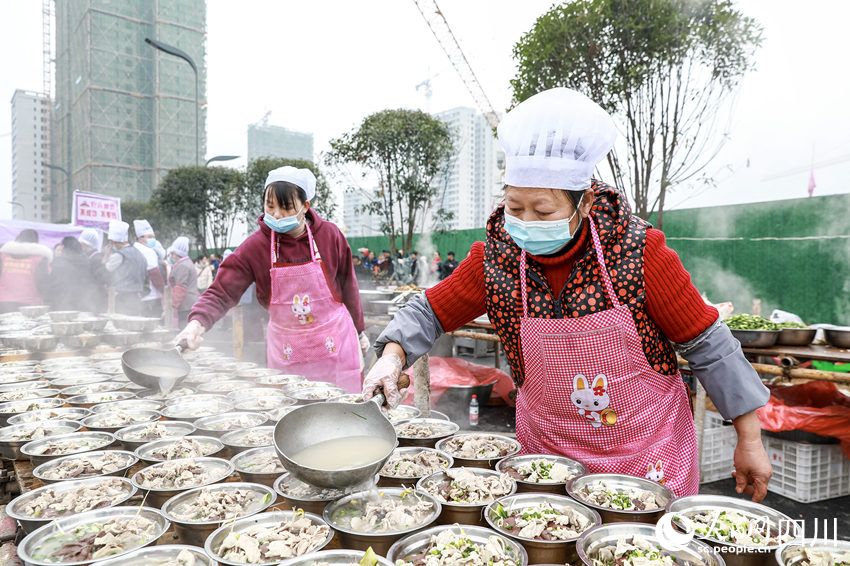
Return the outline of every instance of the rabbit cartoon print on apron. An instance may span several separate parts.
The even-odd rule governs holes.
[[[524,453],[560,454],[583,462],[590,472],[619,473],[648,478],[663,483],[678,496],[696,494],[698,487],[698,469],[695,431],[686,388],[679,374],[665,375],[655,372],[647,360],[630,309],[616,298],[593,219],[588,219],[600,272],[611,308],[583,316],[559,319],[530,317],[526,281],[526,254],[522,250],[520,261],[520,281],[523,315],[520,321],[520,339],[525,378],[518,390],[516,432]]]

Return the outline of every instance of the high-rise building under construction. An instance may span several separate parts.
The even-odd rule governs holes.
[[[69,172],[71,177],[53,169],[54,220],[70,217],[70,198],[75,189],[117,196],[127,200],[147,200],[168,169],[196,164],[196,131],[202,165],[205,152],[206,65],[205,60],[206,17],[205,0],[87,0],[76,2],[59,1],[54,4],[56,18],[54,128],[52,162]],[[197,66],[199,117],[196,129],[195,73],[185,60],[159,50],[145,42],[146,37],[180,49],[192,59]]]

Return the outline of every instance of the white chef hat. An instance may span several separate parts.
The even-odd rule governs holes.
[[[294,184],[304,190],[308,201],[312,200],[316,192],[316,178],[312,171],[306,168],[297,168],[290,166],[283,166],[269,172],[264,187],[265,189],[270,183],[282,181]]]
[[[129,223],[117,220],[109,220],[108,239],[115,242],[122,243],[128,242]]]
[[[524,101],[508,112],[498,127],[498,136],[505,152],[505,184],[517,187],[547,188],[580,191],[588,188],[595,167],[613,147],[617,133],[611,117],[598,105],[583,94],[567,88],[559,87],[540,92]]]
[[[188,256],[189,250],[189,241],[188,237],[182,236],[176,238],[172,244],[168,249],[169,253],[173,253],[182,258]]]
[[[102,233],[98,230],[91,228],[85,228],[78,238],[78,241],[87,245],[98,252],[101,252],[103,240],[102,237]]]
[[[148,234],[154,234],[154,231],[151,225],[147,220],[143,219],[138,219],[133,221],[134,231],[137,238],[144,236]]]

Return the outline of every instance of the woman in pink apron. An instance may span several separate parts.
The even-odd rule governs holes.
[[[349,392],[360,392],[362,353],[368,346],[357,284],[349,246],[336,226],[321,219],[309,206],[315,194],[316,178],[310,170],[282,167],[269,172],[264,196],[265,213],[260,219],[260,228],[222,262],[212,284],[198,299],[188,317],[189,322],[176,339],[196,348],[201,342],[203,333],[237,303],[251,283],[255,283],[258,302],[267,307],[269,314],[266,336],[268,367],[303,375],[312,380],[333,382]]]
[[[762,500],[772,468],[760,440],[760,427],[754,411],[767,402],[768,393],[714,308],[704,304],[674,252],[665,246],[663,234],[633,215],[620,191],[591,179],[594,168],[610,150],[617,135],[611,120],[599,106],[575,91],[559,87],[536,95],[515,107],[499,125],[499,138],[506,152],[505,201],[489,217],[486,241],[474,244],[468,257],[451,276],[402,309],[375,344],[381,357],[364,382],[364,395],[382,386],[390,403],[399,403],[406,393],[397,389],[399,371],[427,351],[443,331],[452,331],[486,312],[499,335],[517,387],[516,433],[525,453],[561,454],[583,462],[591,472],[622,473],[660,481],[679,496],[697,493],[699,480],[695,434],[687,390],[678,371],[677,353],[685,357],[724,417],[733,420],[739,438],[735,454],[737,490]]]

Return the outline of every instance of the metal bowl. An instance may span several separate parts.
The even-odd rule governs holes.
[[[0,386],[0,402],[24,400],[43,398],[58,397],[59,390],[51,388],[46,388],[44,382],[25,382],[23,383],[17,383]]]
[[[597,510],[602,517],[604,523],[624,522],[655,523],[663,516],[666,507],[675,497],[669,489],[654,481],[644,478],[622,474],[597,473],[580,476],[569,481],[566,486],[567,495],[587,506]],[[661,506],[657,509],[625,511],[617,510],[600,506],[587,502],[578,494],[579,490],[586,486],[592,486],[604,481],[607,485],[617,488],[636,488],[653,492],[658,502],[660,500]]]
[[[528,555],[525,549],[514,541],[484,527],[459,524],[461,525],[446,525],[433,527],[406,537],[399,540],[391,546],[387,555],[387,559],[394,564],[398,561],[413,555],[420,554],[426,550],[430,544],[432,538],[445,531],[450,531],[469,539],[478,546],[485,546],[491,537],[496,537],[501,540],[506,552],[518,566],[527,566],[529,562]]]
[[[713,510],[731,510],[748,517],[769,523],[772,532],[779,533],[783,530],[793,530],[792,537],[799,538],[798,526],[790,517],[771,508],[748,500],[718,495],[692,495],[682,497],[670,502],[667,506],[667,512],[688,517],[695,513]],[[702,535],[696,533],[696,538],[715,548],[729,566],[774,566],[776,551],[781,545],[769,547],[757,547],[721,541],[716,538]],[[674,521],[680,529],[685,530],[684,526],[674,516]],[[765,552],[764,548],[771,549]]]
[[[800,566],[803,560],[807,560],[805,551],[836,553],[846,553],[850,552],[850,541],[844,540],[837,540],[836,537],[831,540],[809,538],[788,543],[781,546],[775,551],[776,561],[778,566]],[[832,561],[837,564],[837,559]],[[808,560],[810,564],[813,560]]]
[[[223,566],[242,566],[246,563],[230,561],[223,558],[219,553],[222,543],[229,534],[234,533],[240,534],[256,526],[272,528],[283,523],[291,521],[297,513],[294,511],[274,511],[262,513],[238,520],[232,523],[227,524],[217,529],[206,539],[204,547],[208,555],[216,560]],[[328,526],[321,517],[315,514],[307,512],[300,516],[310,520],[315,526]],[[309,552],[320,550],[329,544],[334,534],[333,530],[329,528],[329,534],[318,546],[305,550]],[[282,560],[278,558],[268,562],[256,563],[256,566],[270,566],[279,564]]]
[[[461,433],[443,439],[436,443],[435,447],[453,457],[457,466],[476,467],[494,469],[499,460],[518,454],[521,449],[520,443],[516,440],[507,436],[493,434],[471,433]],[[471,436],[481,436],[491,439],[501,440],[509,443],[514,447],[503,454],[491,457],[479,458],[474,459],[461,457],[446,448],[456,439],[464,439]]]
[[[212,558],[208,557],[202,548],[186,545],[158,545],[137,550],[115,559],[109,559],[97,562],[97,566],[150,566],[156,564],[175,563],[181,553],[188,552],[194,560],[194,566],[216,566],[216,562]]]
[[[400,447],[395,449],[388,460],[384,465],[384,467],[388,466],[393,458],[397,456],[414,456],[423,452],[435,453],[444,464],[443,469],[451,468],[454,464],[453,458],[447,454],[433,448],[409,446],[410,447]],[[440,470],[435,470],[422,476],[404,476],[392,475],[381,473],[378,486],[383,487],[409,487],[415,485],[420,479]]]
[[[196,390],[200,393],[227,394],[239,390],[252,388],[252,383],[240,380],[225,380],[223,381],[216,381],[208,383],[203,383],[197,386]]]
[[[194,424],[199,434],[215,437],[220,437],[231,431],[257,427],[265,425],[268,421],[266,415],[256,412],[243,411],[245,412],[229,412],[202,418],[195,421]]]
[[[47,314],[52,322],[67,322],[76,320],[79,316],[80,313],[77,311],[49,311]]]
[[[258,414],[262,414],[268,418],[270,424],[275,424],[285,416],[294,410],[299,406],[294,405],[293,406],[279,407],[272,409],[262,411]]]
[[[134,485],[142,491],[147,492],[148,501],[153,505],[159,508],[171,497],[197,487],[202,487],[225,481],[233,472],[233,466],[229,461],[219,458],[202,457],[182,460],[177,460],[157,463],[142,469],[134,474],[131,479]],[[193,462],[202,466],[210,476],[203,481],[190,486],[159,489],[149,489],[143,485],[144,474],[157,467],[168,466],[182,462]]]
[[[273,488],[275,480],[286,471],[281,462],[274,447],[272,446],[265,446],[239,452],[231,459],[231,463],[244,481],[262,484]],[[269,459],[274,464],[274,468],[269,471],[263,471],[251,462],[257,458]]]
[[[81,407],[88,408],[98,404],[135,398],[137,396],[134,393],[126,391],[114,391],[110,392],[102,392],[78,395],[66,399],[68,404]]]
[[[274,444],[274,437],[275,425],[268,425],[247,429],[243,429],[231,431],[224,434],[220,437],[222,442],[230,451],[232,455],[254,448],[265,446],[270,446]],[[257,444],[245,439],[250,434],[268,435],[268,444]]]
[[[64,388],[60,390],[60,396],[67,398],[94,393],[107,393],[120,390],[125,387],[125,383],[114,381],[100,381],[94,383],[75,385]]]
[[[88,430],[114,433],[118,430],[134,424],[147,423],[151,423],[159,420],[162,417],[158,411],[151,410],[129,409],[119,412],[106,412],[96,413],[84,418],[81,422]],[[118,416],[122,417],[119,424],[109,420],[110,419]]]
[[[517,486],[515,481],[511,480],[511,488],[507,494],[497,494],[489,501],[476,504],[468,504],[440,501],[442,509],[437,522],[443,525],[460,524],[469,525],[488,526],[483,516],[484,509],[495,499],[516,493]],[[440,471],[420,479],[416,484],[416,489],[430,494],[430,486],[436,487],[443,483],[452,482],[446,471]],[[477,468],[453,468],[453,470],[466,469],[478,476],[500,476],[500,473],[492,470]]]
[[[33,476],[47,484],[64,482],[93,477],[106,476],[124,477],[127,473],[138,461],[133,453],[120,450],[96,450],[58,457],[34,468]],[[116,468],[106,471],[102,468],[73,477],[61,478],[54,476],[53,472],[65,462],[91,462],[99,465],[106,457],[122,460]]]
[[[139,447],[135,450],[135,454],[139,459],[148,464],[152,464],[165,461],[167,460],[154,453],[160,450],[180,441],[184,438],[196,441],[200,444],[204,453],[199,456],[181,456],[181,458],[188,457],[194,458],[201,457],[220,457],[224,449],[222,442],[217,438],[206,436],[192,436],[188,437],[166,438],[148,442]]]
[[[18,311],[28,318],[38,318],[48,314],[50,310],[50,305],[38,305],[36,306],[26,306],[18,307]]]
[[[335,383],[324,381],[314,381],[305,379],[305,380],[292,383],[282,388],[284,392],[288,395],[292,392],[299,391],[305,389],[315,388],[319,387],[324,388],[331,388],[336,387]],[[344,391],[334,396],[338,396],[347,393]]]
[[[83,324],[83,330],[86,332],[101,332],[109,321],[107,318],[99,317],[81,317],[76,319]]]
[[[28,382],[37,382],[44,381],[44,376],[40,373],[35,372],[17,371],[13,370],[8,372],[3,372],[0,376],[0,384],[4,385]]]
[[[195,393],[181,398],[169,399],[163,400],[165,407],[179,404],[192,403],[196,403],[212,401],[231,403],[230,401],[225,395],[215,394],[199,394]]]
[[[228,412],[233,409],[233,405],[229,401],[215,400],[208,401],[188,401],[184,403],[167,404],[161,411],[162,415],[169,419],[189,422],[193,422],[203,417],[215,415]]]
[[[807,328],[782,328],[776,343],[780,345],[797,346],[807,346],[813,341],[817,332],[817,329]]]
[[[142,335],[140,332],[122,331],[115,331],[117,332],[104,333],[102,336],[103,341],[114,346],[127,348],[126,347],[139,343],[141,340]]]
[[[92,413],[86,408],[64,407],[60,406],[55,408],[48,408],[25,412],[8,418],[8,424],[19,424],[49,420],[71,420],[78,421]]]
[[[451,421],[450,417],[444,413],[439,411],[431,410],[428,416],[424,417],[421,413],[416,416],[423,416],[423,418],[428,418],[442,420]],[[410,418],[416,418],[415,416]]]
[[[277,566],[314,566],[319,563],[326,563],[332,566],[346,566],[360,563],[365,554],[363,551],[349,550],[325,550],[306,554],[299,557],[289,559],[282,562]],[[378,566],[394,566],[394,563],[380,556],[376,556]]]
[[[422,500],[426,500],[432,504],[433,508],[422,523],[402,530],[383,532],[370,532],[358,531],[349,526],[341,524],[339,514],[347,515],[359,507],[358,503],[366,501],[375,501],[376,494],[372,491],[364,491],[353,493],[333,502],[326,507],[323,513],[323,518],[337,534],[343,547],[364,551],[371,547],[378,554],[386,554],[394,542],[400,538],[429,527],[435,522],[441,511],[441,504],[437,499],[428,493],[411,491],[403,488],[385,488],[378,491],[377,497],[382,500],[387,499],[410,502],[415,504]]]
[[[280,388],[266,387],[255,387],[249,383],[249,387],[237,389],[226,393],[227,398],[237,404],[241,402],[256,399],[272,398],[279,399],[294,405],[294,401],[288,398]]]
[[[142,399],[126,399],[128,400],[114,401],[93,405],[90,409],[93,414],[99,414],[111,412],[135,410],[158,411],[162,408],[162,403],[156,400]]]
[[[234,361],[232,362],[228,362],[221,365],[221,369],[226,372],[233,373],[237,373],[242,371],[256,369],[258,366],[258,364],[251,362],[246,362]]]
[[[548,504],[554,509],[561,512],[571,510],[588,520],[588,525],[583,532],[603,523],[599,513],[564,495],[558,495],[547,493],[525,493],[503,497],[489,504],[484,511],[485,520],[490,527],[504,536],[515,541],[524,547],[528,553],[530,562],[536,564],[553,563],[567,563],[574,564],[578,562],[578,555],[576,551],[576,542],[582,533],[572,539],[554,540],[543,540],[520,536],[518,532],[512,532],[498,526],[498,514],[497,509],[501,508],[507,513],[544,504]]]
[[[51,332],[57,336],[68,336],[82,333],[84,328],[84,323],[79,321],[68,321],[64,322],[51,322],[50,324]]]
[[[421,411],[413,406],[404,405],[400,405],[397,407],[384,412],[385,415],[390,422],[394,424],[401,421],[417,418],[421,415]],[[428,418],[434,418],[433,416]]]
[[[79,349],[85,349],[87,350],[93,348],[101,343],[101,338],[99,334],[89,333],[83,333],[81,334],[70,335],[62,338],[62,343],[72,348]]]
[[[25,444],[21,447],[21,452],[29,458],[34,466],[39,466],[47,462],[66,456],[98,450],[104,450],[114,444],[116,438],[111,434],[106,432],[88,431],[78,431],[71,433],[32,441]],[[60,450],[51,454],[44,454],[50,445],[60,445]]]
[[[322,386],[316,387],[297,389],[286,389],[286,395],[296,401],[300,405],[322,402],[326,401],[331,398],[339,395],[345,393],[344,389],[337,387],[327,387]]]
[[[616,546],[621,537],[630,540],[632,536],[639,535],[646,539],[655,546],[660,546],[656,533],[656,526],[640,523],[619,522],[595,527],[583,533],[576,543],[576,549],[581,562],[587,566],[593,566],[599,550],[608,546]],[[724,560],[714,549],[700,541],[693,539],[677,551],[663,550],[664,553],[674,558],[676,564],[689,564],[693,566],[726,566]]]
[[[157,318],[118,316],[112,317],[112,323],[114,327],[120,330],[135,332],[139,333],[146,332],[151,332],[155,330],[159,324],[160,320]]]
[[[31,435],[36,433],[37,429],[42,429],[44,436],[36,440],[68,434],[78,431],[82,426],[79,422],[68,420],[53,420],[40,422],[12,425],[0,428],[0,458],[11,460],[29,460],[29,455],[21,451],[23,446],[33,441],[33,439],[11,439],[17,435]]]
[[[249,379],[253,380],[264,377],[280,375],[283,374],[282,370],[271,368],[262,368],[257,367],[253,368],[249,368],[238,370],[235,373],[237,378],[242,379]]]
[[[731,329],[733,336],[740,342],[743,347],[769,347],[775,344],[779,336],[780,331],[776,330],[761,330]]]
[[[159,440],[169,438],[177,438],[191,435],[196,431],[195,426],[191,423],[179,421],[157,421],[157,422],[137,424],[120,429],[114,433],[115,438],[122,444],[125,450],[133,451],[146,444],[155,440]],[[154,427],[163,428],[166,430],[166,436],[155,438],[145,438],[145,433]]]
[[[25,511],[27,505],[35,501],[41,496],[47,492],[59,494],[69,491],[75,491],[79,489],[96,488],[111,479],[119,483],[124,494],[111,503],[108,507],[120,506],[132,497],[138,491],[127,478],[114,478],[96,477],[86,479],[63,482],[59,484],[46,485],[23,494],[13,499],[6,507],[5,512],[12,518],[17,520],[25,532],[29,533],[50,522],[57,517],[43,518],[27,515]],[[91,510],[85,509],[79,510],[73,508],[62,510],[61,518]]]
[[[23,338],[23,348],[32,352],[48,352],[54,350],[60,341],[57,334],[55,331],[53,335],[43,334],[37,334],[29,335]],[[52,323],[55,324],[76,324],[74,323]]]
[[[304,381],[306,381],[306,377],[301,375],[293,374],[274,374],[255,378],[254,383],[265,386],[285,386]]]
[[[102,353],[90,354],[89,359],[93,362],[97,363],[108,362],[118,362],[118,367],[120,367],[120,362],[123,353],[119,352],[100,352]]]
[[[51,387],[62,389],[69,387],[109,381],[111,377],[108,375],[98,374],[89,372],[89,373],[51,378],[50,383]]]
[[[265,485],[243,482],[228,482],[188,490],[169,499],[163,504],[161,509],[163,513],[174,525],[175,531],[182,541],[193,545],[202,546],[208,537],[217,529],[224,524],[265,511],[275,502],[276,496],[274,490]],[[229,493],[238,489],[254,493],[254,500],[239,514],[226,519],[214,520],[189,520],[177,517],[186,505],[190,505],[204,491],[215,493]]]
[[[123,556],[133,550],[154,544],[163,536],[170,527],[170,523],[160,511],[149,507],[127,506],[90,511],[69,517],[56,520],[36,530],[23,539],[18,548],[19,557],[28,565],[37,566],[51,566],[57,563],[47,558],[35,558],[34,553],[46,540],[59,537],[70,538],[68,534],[91,525],[105,522],[114,519],[130,519],[141,517],[153,522],[156,526],[155,536],[124,552],[109,556],[113,559]],[[81,566],[93,563],[93,559],[75,562],[63,562],[63,566]]]
[[[460,428],[458,424],[448,421],[438,419],[422,418],[414,418],[393,423],[396,430],[399,446],[428,447],[433,448],[439,440],[456,434]],[[427,425],[434,434],[430,436],[422,437],[402,434],[400,429],[402,429],[407,425]]]
[[[837,348],[850,349],[850,329],[826,328],[824,331],[826,339],[829,345]]]
[[[0,426],[6,426],[12,424],[21,424],[21,422],[34,422],[36,421],[26,420],[18,422],[10,422],[13,418],[23,415],[31,414],[33,412],[44,409],[55,409],[64,405],[65,401],[62,399],[48,397],[15,401],[11,401],[0,403]],[[50,419],[40,419],[44,421]]]
[[[188,376],[184,378],[183,383],[195,385],[201,384],[205,384],[224,381],[232,381],[233,377],[231,374],[218,372],[211,370],[204,370],[193,366]]]
[[[504,458],[497,463],[496,470],[511,475],[517,483],[518,487],[517,491],[521,493],[530,492],[537,492],[559,494],[564,494],[566,485],[569,480],[561,482],[547,481],[527,481],[507,470],[523,464],[529,464],[544,459],[567,467],[574,477],[585,475],[587,471],[585,466],[578,461],[562,456],[546,454],[524,454]]]
[[[341,489],[327,489],[308,485],[293,477],[290,473],[286,472],[278,477],[275,481],[273,487],[287,508],[300,508],[311,513],[322,514],[326,505],[332,501],[345,495],[345,491]]]
[[[195,390],[181,383],[176,387],[164,394],[159,391],[153,391],[133,383],[130,383],[125,386],[125,390],[132,388],[137,390],[137,395],[139,398],[151,401],[157,401],[166,404],[169,400],[175,403],[184,401],[186,397],[195,394]]]

